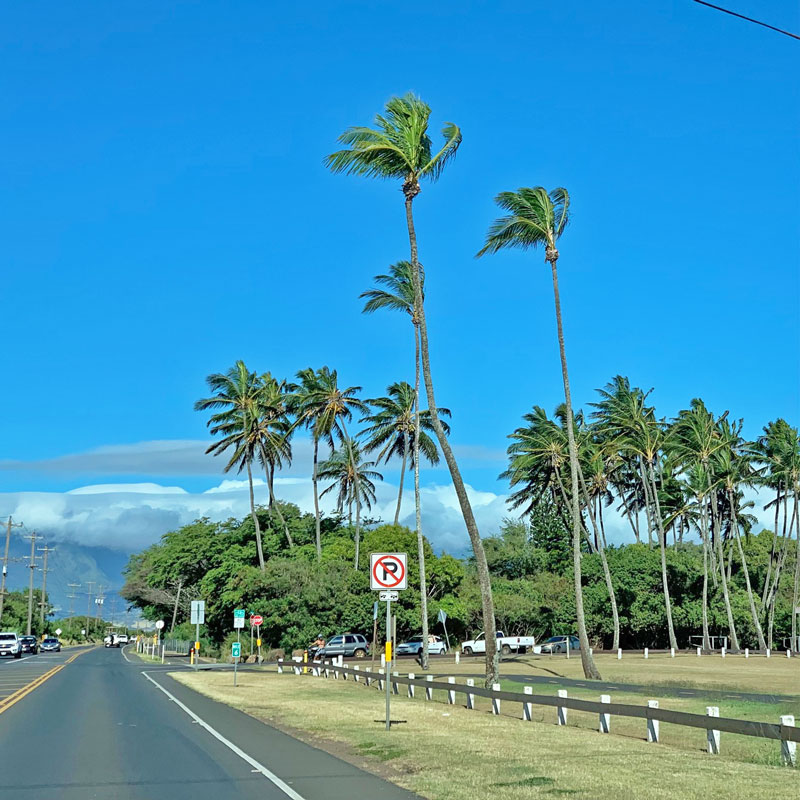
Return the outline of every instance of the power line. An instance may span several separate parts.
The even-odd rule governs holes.
[[[48,554],[54,550],[54,548],[49,548],[46,544],[44,548],[39,548],[39,552],[44,552],[43,565],[42,592],[40,606],[40,625],[44,630],[44,620],[45,612],[46,594],[47,574],[49,570],[47,565],[48,563]]]
[[[750,22],[788,36],[800,41],[800,35],[795,34],[781,29],[761,21],[746,16],[722,7],[715,5],[704,0],[693,0],[694,2],[714,9],[730,15]]]

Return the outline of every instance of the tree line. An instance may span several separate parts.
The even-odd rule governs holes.
[[[591,654],[585,611],[583,565],[596,556],[601,568],[613,624],[613,642],[621,642],[623,631],[613,559],[605,540],[603,506],[618,502],[637,539],[658,552],[667,643],[677,646],[674,592],[669,563],[690,529],[698,533],[702,552],[701,625],[706,644],[719,588],[731,643],[738,647],[738,628],[731,587],[735,572],[742,571],[753,630],[760,646],[772,637],[780,586],[792,556],[792,530],[798,530],[798,432],[780,419],[771,425],[762,444],[743,441],[740,423],[710,414],[699,400],[669,423],[657,418],[644,393],[619,377],[605,388],[589,419],[573,411],[558,280],[559,240],[571,217],[568,191],[535,186],[500,193],[495,200],[504,215],[490,225],[479,258],[508,248],[542,249],[551,274],[564,400],[553,421],[537,407],[513,435],[507,476],[514,487],[514,504],[530,515],[546,503],[547,517],[559,520],[569,532],[570,570],[575,620],[586,677],[600,677]],[[297,546],[283,506],[274,497],[274,472],[290,462],[292,432],[306,428],[313,442],[314,544],[318,565],[324,558],[319,484],[336,494],[338,511],[346,514],[353,539],[353,572],[359,572],[363,509],[371,508],[378,464],[398,455],[414,472],[419,594],[423,635],[428,626],[425,540],[420,526],[419,459],[437,460],[439,451],[447,464],[472,548],[471,574],[479,592],[482,626],[487,633],[486,682],[497,680],[495,592],[486,551],[448,435],[447,410],[436,406],[425,305],[425,278],[414,221],[414,202],[424,184],[438,181],[463,142],[460,128],[451,122],[442,126],[442,145],[436,149],[428,132],[431,109],[411,93],[391,99],[371,125],[350,127],[338,138],[341,148],[324,159],[332,172],[399,181],[402,191],[410,256],[375,278],[377,286],[364,292],[365,311],[394,310],[407,314],[412,326],[415,363],[415,384],[393,383],[384,398],[359,400],[357,387],[339,388],[336,370],[307,368],[292,383],[250,371],[242,362],[207,379],[212,395],[196,403],[199,410],[211,410],[210,431],[217,438],[208,451],[228,457],[225,469],[247,471],[259,571],[269,572],[262,539],[262,522],[255,504],[252,471],[257,462],[264,470],[269,495],[268,514],[282,532],[289,552]],[[757,483],[775,491],[775,520],[768,574],[758,587],[747,558],[748,518],[743,489]],[[361,436],[351,435],[353,413],[360,413],[366,428]],[[796,603],[800,566],[794,567],[793,593]],[[327,458],[319,462],[319,446],[327,447]],[[420,406],[423,387],[427,408]]]

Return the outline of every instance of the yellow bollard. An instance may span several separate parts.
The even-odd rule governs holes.
[[[304,650],[303,659],[304,666],[303,669],[303,674],[307,674],[308,670],[307,666],[306,666],[308,662],[308,650]]]

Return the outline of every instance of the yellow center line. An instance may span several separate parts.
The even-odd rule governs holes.
[[[73,655],[63,663],[52,668],[40,676],[30,683],[4,698],[0,698],[0,715],[40,686],[50,678],[81,655],[88,650],[82,650]]]

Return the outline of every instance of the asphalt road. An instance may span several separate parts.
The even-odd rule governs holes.
[[[168,678],[165,667],[126,662],[121,650],[97,648],[80,655],[12,705],[4,708],[0,698],[0,798],[19,800],[158,800],[287,800],[351,800],[359,796],[386,800],[411,800],[416,796],[228,707],[205,698]],[[36,658],[0,663],[0,682],[25,666],[33,681],[53,667],[35,664]],[[73,653],[65,652],[61,664]]]

